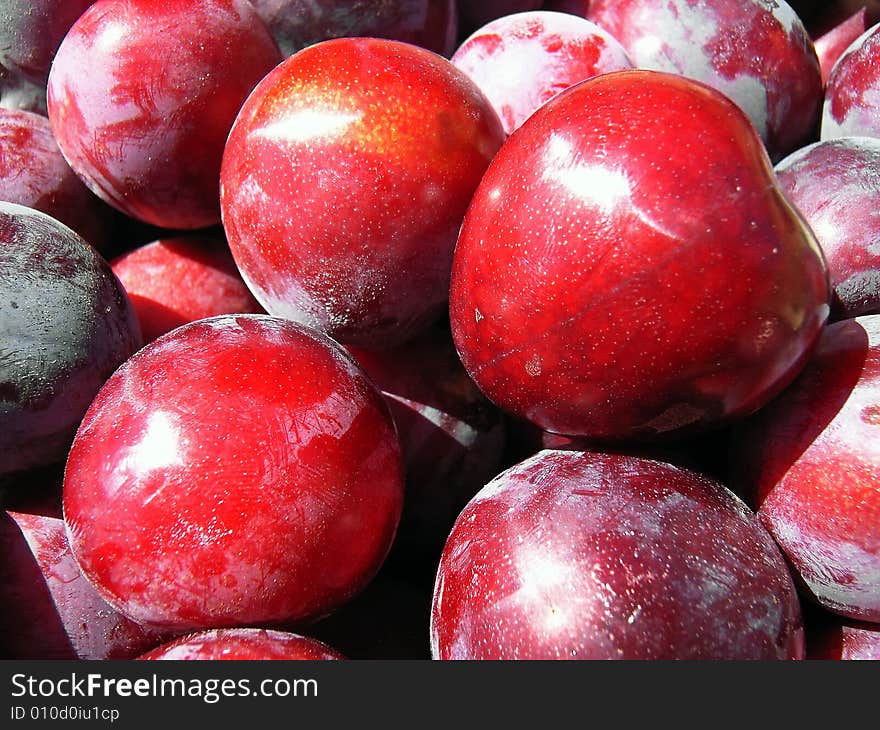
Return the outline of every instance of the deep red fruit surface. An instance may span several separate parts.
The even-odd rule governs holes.
[[[48,119],[38,114],[25,111],[0,109],[0,199],[39,210],[63,223],[81,235],[90,244],[102,249],[109,236],[111,210],[89,191],[69,166],[57,146]]]
[[[401,441],[406,473],[406,499],[397,541],[410,546],[405,551],[411,556],[418,551],[428,555],[433,567],[457,515],[470,499],[500,469],[505,441],[504,416],[485,397],[467,375],[455,351],[448,328],[437,326],[397,347],[379,351],[352,350],[354,355],[383,393],[389,405]]]
[[[847,48],[866,31],[866,12],[864,6],[859,11],[831,29],[815,40],[814,45],[819,59],[823,83],[827,83],[834,65]]]
[[[846,136],[880,136],[880,24],[870,28],[850,45],[839,58],[827,82],[821,125],[821,139],[825,140]]]
[[[756,127],[774,160],[788,153],[810,140],[818,121],[822,97],[822,84],[818,58],[808,33],[792,8],[784,1],[740,0],[590,0],[587,17],[608,31],[627,49],[635,66],[685,75],[703,82],[724,93],[742,108]]]
[[[608,33],[589,21],[570,14],[536,11],[504,16],[478,29],[460,46],[451,59],[453,63],[475,81],[492,103],[508,134],[515,130],[539,107],[561,91],[576,83],[599,74],[633,67],[624,48]]]
[[[223,161],[221,195],[224,225],[233,254],[245,280],[267,312],[311,325],[350,345],[383,346],[405,339],[438,318],[446,307],[451,259],[458,229],[479,180],[504,137],[497,115],[473,82],[446,60],[431,52],[395,41],[371,39],[339,39],[316,44],[287,59],[261,82],[244,106],[230,134]]]
[[[0,544],[3,556],[0,569],[0,657],[15,659],[86,659],[91,660],[130,659],[169,637],[134,623],[107,604],[83,576],[69,548],[64,523],[59,517],[8,511],[0,514]]]
[[[271,31],[286,57],[307,46],[328,39],[344,37],[372,37],[393,39],[414,44],[447,56],[454,50],[458,28],[455,0],[342,0],[251,0]]]
[[[880,167],[880,139],[864,137],[858,138],[848,137],[817,143],[792,154],[780,162],[775,169],[782,189],[802,214],[816,235],[825,256],[833,289],[832,315],[836,318],[851,317],[880,312]]]
[[[748,422],[738,437],[732,459],[739,491],[748,495],[761,520],[783,550],[812,597],[829,610],[857,620],[880,622],[880,476],[877,466],[880,461],[880,314],[841,321],[826,328],[813,359],[791,387]]]
[[[149,342],[177,327],[192,321],[222,314],[259,313],[263,311],[242,280],[224,240],[205,236],[187,236],[157,240],[124,254],[111,262],[113,270],[124,286],[137,314],[145,342]]]
[[[221,316],[183,326],[145,347],[112,376],[87,412],[70,452],[64,482],[64,509],[73,551],[84,572],[111,604],[138,621],[185,629],[264,625],[323,615],[350,598],[372,578],[388,551],[400,516],[403,488],[400,449],[386,405],[358,365],[334,342],[293,322],[257,315]]]
[[[792,579],[775,544],[745,505],[716,481],[662,462],[628,456],[572,451],[543,451],[499,475],[474,498],[459,517],[443,552],[435,586],[431,625],[432,655],[440,659],[802,659],[804,648],[799,605]]]
[[[276,44],[247,0],[99,0],[78,19],[64,39],[53,62],[48,84],[48,111],[58,144],[71,166],[94,192],[128,215],[159,226],[183,229],[203,227],[219,222],[218,186],[221,159],[226,136],[244,99],[262,77],[282,59]]]
[[[286,632],[261,629],[241,628],[210,630],[186,636],[158,647],[138,658],[143,660],[341,660],[346,657],[317,640]]]
[[[623,71],[602,75],[565,91],[536,112],[505,144],[482,179],[463,225],[455,255],[450,298],[451,320],[457,348],[471,377],[496,404],[552,432],[606,438],[641,438],[714,424],[755,410],[796,376],[828,315],[827,271],[814,237],[781,193],[760,141],[740,109],[716,91],[688,79],[650,71]]]

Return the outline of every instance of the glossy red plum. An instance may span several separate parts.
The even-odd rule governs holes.
[[[406,499],[397,541],[408,544],[407,555],[420,551],[429,557],[433,567],[457,515],[470,499],[500,469],[505,441],[505,429],[502,414],[486,399],[464,371],[446,327],[437,326],[398,347],[379,351],[351,350],[382,392],[388,403],[400,437],[406,472]]]
[[[848,136],[865,136],[880,137],[880,23],[870,28],[850,45],[835,65],[827,82],[821,124],[821,139],[825,140]]]
[[[288,632],[260,629],[240,628],[210,630],[186,636],[158,647],[140,657],[141,660],[202,660],[206,661],[227,660],[312,660],[341,660],[345,658],[335,650],[316,640]]]
[[[108,240],[112,221],[110,209],[85,186],[69,166],[57,146],[48,119],[38,114],[25,111],[0,109],[0,199],[42,211],[76,231],[89,243],[102,249]]]
[[[650,438],[700,429],[753,412],[791,381],[804,363],[829,313],[827,272],[816,240],[780,191],[760,141],[743,113],[720,93],[682,77],[650,71],[620,71],[599,76],[568,89],[536,112],[504,145],[481,182],[464,223],[455,253],[450,299],[452,330],[461,359],[474,381],[497,405],[551,432],[608,439]]]
[[[610,32],[627,49],[635,66],[680,74],[701,81],[722,92],[740,106],[754,124],[774,159],[784,156],[810,140],[818,120],[822,97],[822,84],[818,58],[808,33],[792,8],[785,1],[741,0],[591,0],[587,17]]]
[[[98,0],[78,19],[64,39],[53,62],[48,84],[48,111],[57,142],[71,166],[95,193],[128,215],[158,226],[180,229],[200,228],[219,222],[219,174],[224,142],[242,102],[260,79],[282,59],[277,46],[251,5],[245,0]]]
[[[269,313],[310,325],[349,345],[389,346],[410,337],[439,318],[446,308],[450,266],[456,236],[477,183],[505,137],[496,113],[474,83],[442,57],[411,45],[379,39],[340,39],[318,43],[290,57],[263,80],[245,104],[231,132],[223,160],[221,195],[224,227],[238,267],[255,296]]]
[[[137,621],[184,630],[288,623],[324,615],[349,599],[372,578],[387,554],[400,516],[404,488],[400,450],[390,415],[379,393],[353,359],[333,341],[296,323],[260,315],[227,315],[185,325],[151,343],[126,362],[102,388],[79,429],[66,466],[63,503],[73,551],[84,572],[110,604]]]
[[[174,328],[196,320],[224,314],[259,313],[264,312],[242,280],[226,244],[222,239],[205,236],[183,236],[157,240],[126,253],[111,262],[114,272],[123,284],[137,314],[145,342],[150,342]]]
[[[0,563],[0,657],[18,659],[85,659],[89,660],[130,659],[168,639],[167,635],[136,624],[109,606],[83,576],[69,548],[64,523],[60,517],[14,512],[1,512],[0,517],[0,549],[4,558]]]
[[[289,56],[307,46],[328,39],[344,37],[375,37],[404,41],[447,56],[454,51],[458,29],[455,0],[325,0],[252,0],[253,5],[267,25],[285,56]]]
[[[817,143],[792,154],[779,163],[775,169],[782,189],[802,214],[816,235],[825,256],[833,289],[832,314],[836,319],[880,312],[880,167],[880,139],[848,137]]]
[[[489,483],[462,512],[447,542],[437,574],[431,621],[432,653],[435,659],[799,659],[804,651],[800,609],[792,579],[775,544],[745,505],[717,482],[666,463],[622,455],[547,450],[511,468]]]
[[[632,68],[632,64],[625,50],[612,36],[591,22],[570,14],[536,11],[502,17],[482,27],[464,41],[452,57],[452,62],[474,80],[492,103],[509,135],[539,107],[561,91],[578,82],[609,71]]]
[[[757,510],[759,517],[785,553],[810,597],[832,612],[861,621],[880,622],[880,390],[880,314],[841,321],[827,327],[814,357],[793,385],[745,425],[736,440],[731,459],[736,468],[735,484]]]
[[[51,464],[64,459],[75,432],[92,399],[111,373],[142,344],[132,305],[107,262],[73,231],[45,214],[23,206],[0,202],[0,424],[0,476]]]

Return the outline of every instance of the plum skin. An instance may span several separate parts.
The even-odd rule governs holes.
[[[66,464],[63,501],[72,550],[84,572],[110,604],[138,622],[177,629],[278,625],[322,616],[348,600],[372,578],[388,552],[401,513],[403,486],[400,448],[386,404],[358,365],[334,341],[295,323],[261,315],[227,315],[185,325],[156,340],[127,361],[103,387],[84,418]]]
[[[3,619],[0,634],[0,656],[15,659],[97,660],[130,659],[170,638],[168,635],[137,624],[123,616],[104,601],[82,574],[69,548],[64,524],[61,518],[42,514],[7,511],[0,514],[0,544],[4,555],[0,570],[0,613]]]
[[[409,562],[430,561],[432,570],[455,518],[468,501],[500,468],[504,452],[506,427],[503,414],[487,400],[467,375],[456,353],[447,327],[437,326],[397,347],[380,350],[349,349],[383,394],[393,416],[401,444],[406,474],[406,496],[400,525],[396,538],[397,554]]]
[[[51,217],[33,209],[11,203],[0,203],[0,421],[0,477],[61,461],[65,457],[78,425],[95,394],[117,367],[141,346],[141,335],[134,311],[123,287],[101,255],[74,232]]]
[[[804,595],[834,613],[857,621],[880,622],[880,484],[877,473],[880,414],[880,315],[868,315],[829,324],[810,363],[786,391],[738,428],[731,455],[734,487],[745,496],[789,560]]]
[[[569,14],[535,11],[502,17],[478,29],[461,44],[452,57],[452,63],[469,75],[486,94],[502,121],[506,133],[510,134],[539,107],[565,88],[598,74],[634,67],[623,47],[608,33],[589,21]]]
[[[221,203],[224,227],[235,261],[255,297],[269,313],[308,324],[347,345],[387,348],[419,333],[441,317],[447,306],[449,273],[456,235],[478,181],[505,137],[499,119],[479,89],[446,59],[414,46],[390,40],[355,38],[323,41],[288,58],[263,79],[245,103],[228,137],[221,174]]]
[[[241,628],[237,629],[215,629],[188,635],[159,646],[140,656],[138,660],[205,660],[303,660],[310,661],[343,660],[344,656],[337,651],[317,640],[288,632],[262,629]]]
[[[808,33],[797,15],[787,3],[758,0],[714,0],[710,3],[690,0],[591,0],[584,16],[607,30],[627,49],[636,67],[681,74],[700,81],[722,92],[741,107],[755,126],[774,161],[786,155],[811,139],[819,119],[823,88],[818,57]]]
[[[133,218],[165,228],[196,229],[220,222],[218,183],[222,155],[227,134],[244,100],[259,80],[282,59],[276,44],[250,4],[244,0],[141,0],[97,0],[74,24],[62,42],[50,69],[47,93],[48,114],[59,146],[72,168],[99,197]]]
[[[846,136],[880,136],[880,123],[878,117],[877,93],[880,88],[880,74],[877,61],[880,56],[880,27],[873,25],[854,41],[841,55],[833,67],[827,82],[822,112],[820,139],[824,141]]]
[[[66,162],[55,141],[49,121],[46,117],[29,111],[0,109],[0,199],[37,209],[70,227],[92,245],[101,250],[110,238],[111,210],[85,186]]]
[[[828,316],[830,298],[826,265],[815,237],[779,189],[763,146],[742,112],[721,94],[700,83],[660,72],[638,70],[607,73],[573,86],[543,106],[514,133],[492,161],[475,194],[460,233],[454,257],[450,293],[450,316],[457,349],[470,376],[490,399],[504,409],[555,433],[611,440],[665,438],[720,425],[755,411],[789,383],[803,366]]]
[[[253,297],[239,274],[225,241],[208,235],[190,235],[163,238],[124,253],[111,261],[111,267],[122,283],[136,311],[145,343],[150,342],[178,326],[201,319],[222,314],[263,313],[263,309]]]
[[[307,46],[328,39],[342,37],[376,37],[397,40],[417,45],[445,56],[453,52],[458,26],[455,0],[383,0],[379,2],[364,2],[358,0],[253,0],[254,6],[269,28],[285,57],[289,56]]]
[[[801,213],[816,235],[827,262],[833,294],[831,316],[835,319],[847,318],[880,312],[880,254],[876,242],[880,226],[880,190],[877,185],[877,176],[880,171],[880,140],[869,137],[843,137],[815,143],[799,150],[778,163],[775,172],[784,192]]]
[[[445,659],[800,659],[804,654],[803,627],[794,584],[778,548],[747,507],[722,485],[700,474],[657,461],[621,454],[545,450],[502,473],[475,496],[458,518],[441,557],[434,593],[431,623],[432,657]]]

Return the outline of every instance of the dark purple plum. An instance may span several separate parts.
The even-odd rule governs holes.
[[[62,40],[72,25],[95,0],[0,0],[0,65],[18,73],[44,88],[52,60]]]
[[[458,26],[455,0],[351,0],[250,0],[266,24],[285,56],[289,56],[309,45],[332,38],[365,36],[403,41],[414,44],[448,57],[455,48]]]
[[[64,459],[80,421],[96,393],[113,371],[140,346],[141,336],[133,308],[123,288],[106,261],[94,249],[70,229],[49,216],[25,206],[0,202],[0,423],[0,477]]]
[[[719,483],[699,473],[641,457],[605,453],[545,450],[502,473],[479,492],[458,518],[441,557],[434,593],[431,626],[432,655],[439,659],[802,659],[804,648],[800,607],[792,578],[778,548],[748,507]]]

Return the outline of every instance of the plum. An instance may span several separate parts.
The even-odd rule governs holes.
[[[129,216],[166,228],[193,229],[219,223],[219,173],[225,139],[243,101],[260,79],[281,60],[280,51],[248,0],[98,0],[76,21],[64,39],[51,66],[47,92],[48,113],[59,146],[73,169],[97,195]]]
[[[591,0],[586,17],[607,30],[626,48],[635,66],[680,74],[701,81],[724,93],[744,110],[762,137],[772,158],[778,159],[811,140],[818,121],[822,97],[822,83],[819,63],[811,38],[796,14],[785,1],[743,0]]]
[[[841,55],[832,70],[827,83],[821,123],[821,139],[825,140],[848,136],[880,136],[880,24],[871,27],[855,40]]]
[[[84,185],[65,160],[55,141],[49,121],[46,117],[28,111],[0,109],[0,199],[39,210],[70,227],[91,244],[100,249],[104,249],[109,239],[113,221],[111,210]]]
[[[110,262],[113,270],[122,283],[136,311],[145,342],[150,342],[174,328],[193,321],[221,314],[262,313],[262,309],[241,278],[227,245],[224,240],[204,235],[191,235],[159,239],[125,253]]]
[[[257,299],[269,313],[307,324],[346,344],[367,347],[396,345],[438,320],[447,307],[449,273],[456,236],[476,186],[505,135],[487,99],[466,75],[440,56],[409,44],[383,39],[353,38],[322,41],[291,56],[263,79],[243,107],[228,137],[221,174],[223,223],[236,264]]]
[[[348,600],[372,579],[388,552],[399,520],[403,497],[403,468],[399,444],[387,405],[361,368],[336,342],[299,324],[263,315],[223,315],[183,325],[143,348],[110,377],[86,413],[68,456],[62,502],[72,550],[84,573],[111,605],[137,622],[178,630],[280,625],[321,617]]]
[[[431,646],[434,659],[800,659],[805,651],[800,609],[793,581],[777,546],[745,505],[720,484],[696,472],[641,457],[610,453],[545,450],[502,473],[482,489],[459,516],[446,544],[437,573],[431,620]]]
[[[140,656],[140,660],[284,660],[341,660],[345,658],[337,651],[314,639],[283,631],[247,628],[209,630],[188,635],[162,645]]]
[[[82,574],[69,548],[63,520],[58,516],[33,513],[7,511],[0,514],[0,603],[0,656],[15,659],[85,659],[89,660],[130,659],[170,638],[168,634],[142,626],[121,615],[103,600]]]
[[[458,29],[455,0],[330,0],[252,0],[253,5],[272,33],[284,56],[289,56],[307,46],[325,40],[342,37],[378,37],[408,42],[446,56],[454,50]]]
[[[112,372],[141,345],[141,337],[134,311],[124,289],[106,261],[77,234],[51,217],[27,207],[0,202],[0,422],[0,477],[42,466],[64,459],[78,425],[92,399]]]
[[[491,101],[503,124],[506,133],[510,134],[540,106],[569,86],[598,74],[633,67],[624,48],[609,34],[591,22],[570,14],[536,11],[504,16],[481,27],[465,40],[452,57],[451,62],[471,77]]]
[[[827,83],[834,65],[847,48],[866,31],[866,12],[863,6],[859,11],[822,35],[815,40],[814,45],[820,64],[823,84]]]
[[[833,318],[844,318],[880,312],[880,158],[880,139],[864,137],[847,137],[816,143],[794,153],[777,164],[775,171],[783,190],[804,217],[816,235],[828,265],[833,292],[832,313]]]
[[[51,63],[59,45],[73,23],[95,0],[0,0],[0,107],[34,112],[47,115],[46,97],[47,78]]]
[[[731,454],[734,485],[746,497],[789,560],[805,595],[836,614],[860,621],[880,622],[880,397],[880,315],[870,315],[833,323],[825,329],[816,353],[798,379],[787,390],[738,429]]]
[[[52,60],[62,40],[72,25],[95,0],[0,0],[0,65],[20,74],[35,83],[45,87]]]
[[[552,433],[618,440],[667,438],[719,426],[757,410],[793,379],[809,355],[829,314],[827,269],[815,237],[781,191],[759,137],[740,109],[718,92],[695,81],[662,72],[636,70],[607,73],[576,85],[544,105],[509,138],[484,175],[466,216],[455,251],[450,293],[450,318],[457,349],[470,376],[494,403]]]

